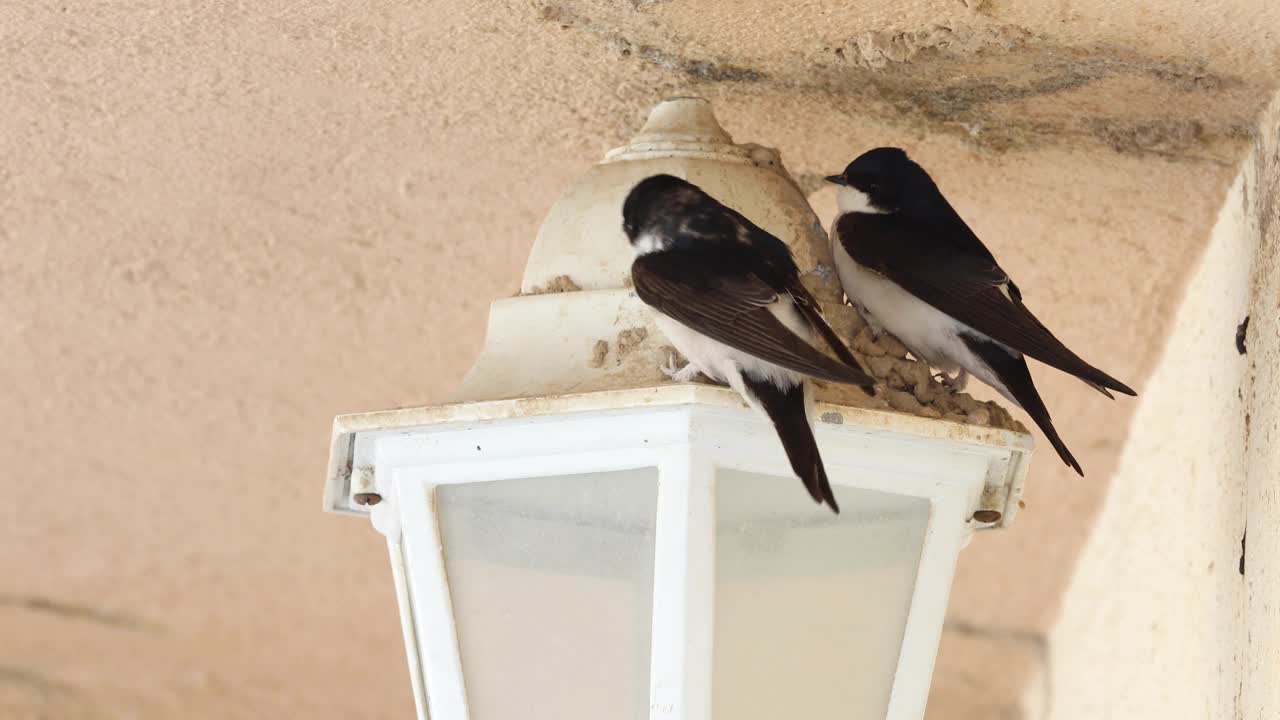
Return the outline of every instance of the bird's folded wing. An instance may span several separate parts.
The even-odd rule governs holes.
[[[779,301],[778,292],[752,274],[706,278],[690,272],[680,258],[654,252],[637,258],[632,267],[632,278],[637,294],[646,304],[698,332],[742,352],[791,370],[829,381],[864,384],[866,378],[858,369],[848,367],[824,355],[789,329],[770,311],[769,306]]]
[[[1128,394],[1135,394],[1130,388],[1089,364],[1066,347],[1021,303],[1020,295],[1003,269],[990,258],[965,251],[943,238],[951,229],[908,224],[893,215],[846,214],[837,224],[838,240],[856,262],[883,275],[920,299],[968,326],[1017,351],[1089,382]]]
[[[873,394],[875,381],[873,377],[866,373],[865,369],[852,352],[827,321],[817,301],[797,277],[788,285],[788,290],[799,311],[822,336],[826,343],[843,363],[858,370],[864,376],[863,389]]]

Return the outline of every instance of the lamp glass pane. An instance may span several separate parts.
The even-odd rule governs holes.
[[[713,705],[716,720],[775,720],[782,717],[881,720],[885,717],[932,506],[926,499],[846,487],[835,487],[842,513],[838,516],[813,503],[798,480],[722,469],[717,476],[717,533]]]
[[[436,489],[442,542],[472,720],[588,720],[648,717],[652,600],[657,479],[656,468],[440,486]]]

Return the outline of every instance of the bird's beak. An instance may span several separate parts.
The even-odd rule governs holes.
[[[826,181],[842,186],[847,185],[845,178],[841,175],[834,175],[832,176],[826,176]]]

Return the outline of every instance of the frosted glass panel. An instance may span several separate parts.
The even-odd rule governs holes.
[[[647,719],[657,471],[649,469],[444,486],[437,488],[446,573],[450,584],[472,720],[596,720],[600,718]]]
[[[717,478],[717,559],[713,702],[715,720],[776,720],[780,718],[884,720],[930,513],[928,500],[850,488],[835,488],[842,513],[838,517],[813,503],[798,480],[722,469]]]

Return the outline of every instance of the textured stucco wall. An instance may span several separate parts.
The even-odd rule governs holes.
[[[1246,519],[1245,627],[1242,702],[1244,720],[1263,720],[1280,716],[1280,97],[1276,98],[1264,119],[1247,178],[1248,197],[1242,198],[1256,227],[1258,248],[1251,276],[1252,294],[1249,309],[1247,388],[1245,418],[1247,492]]]
[[[1198,256],[1280,64],[1280,4],[1269,0],[1139,3],[1092,0],[1016,3],[999,0],[774,0],[746,5],[735,0],[341,2],[296,0],[246,2],[90,0],[76,3],[0,2],[0,382],[6,390],[0,437],[13,493],[0,511],[0,715],[179,717],[196,708],[205,717],[402,717],[412,710],[384,547],[367,525],[317,512],[329,424],[334,413],[432,402],[454,388],[478,350],[489,300],[513,293],[541,216],[571,180],[636,129],[655,100],[680,93],[706,95],[737,140],[773,144],[807,189],[869,145],[900,144],[924,161],[1023,288],[1035,311],[1079,352],[1140,389],[1166,335],[1189,267]],[[1040,450],[1017,529],[977,540],[964,553],[934,687],[933,718],[987,718],[1014,710],[1117,458],[1135,402],[1108,402],[1064,376],[1033,368],[1054,418],[1090,475],[1081,481]]]
[[[1227,197],[1206,252],[1191,281],[1163,355],[1149,379],[1108,496],[1063,603],[1062,615],[1049,637],[1046,674],[1028,703],[1029,716],[1059,720],[1115,718],[1234,718],[1264,720],[1280,713],[1280,463],[1280,215],[1280,100],[1263,119],[1254,148]]]

